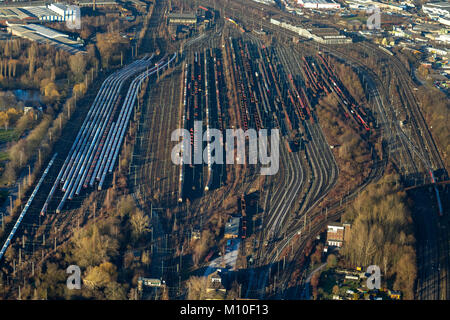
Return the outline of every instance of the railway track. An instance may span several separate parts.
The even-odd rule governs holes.
[[[304,202],[314,204],[314,199],[320,200],[320,196],[326,195],[327,190],[323,185],[329,185],[329,183],[337,173],[329,172],[324,171],[325,161],[330,161],[330,159],[325,160],[317,156],[322,152],[329,149],[327,144],[319,140],[315,146],[313,142],[309,152],[311,155],[311,167],[317,168],[315,172],[315,176],[320,176],[308,198]],[[384,105],[377,87],[384,89],[382,85],[380,87],[380,80],[364,66],[364,61],[350,58],[343,52],[324,46],[320,49],[325,49],[328,53],[347,61],[358,68],[365,73],[367,78],[370,78],[372,88],[371,93],[377,107],[382,126],[385,127],[393,121],[387,120],[388,116],[386,110],[392,110],[392,107]],[[394,128],[394,133],[387,133],[388,138],[396,138],[401,146],[399,156],[403,158],[403,163],[413,170],[418,170],[417,166],[413,157],[413,152],[408,149],[408,143],[397,130],[395,124],[391,126]],[[347,197],[348,201],[353,197],[369,183],[377,179],[382,175],[386,158],[376,163],[369,176],[360,188]],[[270,230],[277,230],[282,221],[284,220],[285,214],[279,215],[269,215],[267,223],[270,225]],[[308,123],[305,127],[316,136],[320,136],[321,129]],[[191,43],[196,45],[208,44],[208,37],[200,37]],[[338,210],[334,213],[330,213],[326,221],[337,218],[342,212]],[[282,165],[287,168],[287,172],[292,173],[291,161]],[[313,44],[302,43],[312,51],[318,47]],[[308,231],[309,236],[319,229],[319,225],[311,227],[313,231]],[[266,282],[264,275],[260,273],[258,283]],[[280,246],[271,250],[280,252],[284,246]],[[292,185],[292,181],[288,179],[288,185]],[[430,161],[438,162],[435,156],[431,157],[436,159]],[[408,100],[408,94],[403,97]],[[272,259],[275,261],[278,254]],[[264,23],[265,28],[270,28]],[[304,205],[305,210],[309,205]],[[421,148],[426,146],[423,143]],[[323,227],[324,223],[319,224]],[[307,239],[303,232],[302,235]],[[277,210],[282,207],[278,206]]]
[[[376,166],[375,170],[373,170],[373,172],[369,177],[368,181],[365,183],[367,184],[372,180],[370,179],[375,179],[380,176],[380,171],[381,173],[383,172],[383,168],[380,167],[382,166]],[[330,217],[333,217],[331,214]]]
[[[55,177],[49,175],[48,179],[54,180],[53,186],[48,192],[41,214],[46,213],[57,188],[62,185],[65,192],[62,197],[55,197],[62,199],[58,207],[60,211],[65,201],[81,190],[84,182],[89,180],[88,173],[90,168],[98,167],[103,160],[107,161],[103,171],[104,175],[111,172],[116,161],[133,107],[140,84],[144,78],[153,74],[164,68],[175,59],[175,55],[169,59],[161,61],[154,68],[147,68],[149,64],[148,57],[137,61],[113,74],[105,80],[84,121],[64,163]],[[112,113],[117,103],[117,96],[123,81],[137,72],[147,69],[142,74],[132,81],[129,92],[119,113],[116,120],[117,126],[113,126],[111,117],[116,116]],[[101,143],[101,135],[107,140],[115,141],[109,144]],[[101,154],[102,148],[107,148],[107,152],[101,157],[94,156]],[[60,228],[64,227],[65,223],[60,223]],[[107,131],[107,125],[113,128]],[[98,162],[91,162],[97,158]],[[107,134],[110,138],[106,139]]]
[[[377,121],[380,126],[380,130],[385,140],[385,150],[393,151],[385,154],[382,160],[376,159],[369,176],[362,185],[357,188],[340,202],[332,205],[327,217],[321,223],[311,226],[309,232],[302,232],[301,239],[304,247],[305,240],[322,228],[326,222],[337,218],[343,212],[340,208],[343,202],[351,201],[361,190],[371,182],[376,180],[382,176],[388,157],[397,157],[401,160],[399,165],[407,171],[417,172],[421,169],[416,157],[422,154],[434,144],[431,135],[418,133],[411,139],[399,128],[395,110],[385,98],[389,96],[388,91],[378,76],[366,67],[363,59],[359,59],[349,56],[347,51],[331,46],[326,46],[304,41],[298,45],[310,52],[318,50],[334,56],[352,65],[364,78],[369,88],[368,93],[377,114]],[[277,33],[281,31],[286,33],[286,39],[290,33],[286,30],[280,30],[262,20],[255,20],[253,16],[242,9],[236,6],[234,10],[230,10],[226,6],[223,10],[227,16],[240,17],[240,21],[249,21],[255,25],[262,25],[264,29],[273,31]],[[417,118],[414,122],[414,126],[422,127],[427,129],[419,110],[414,107],[415,103],[411,90],[407,85],[402,97],[407,103],[413,105],[411,109],[412,118]],[[435,169],[439,167],[443,168],[442,162],[437,151],[431,151],[428,159]],[[264,287],[266,277],[261,274],[255,282],[259,282],[258,290]],[[281,252],[285,247],[287,241],[271,250]],[[298,225],[296,230],[290,230],[287,238],[295,235],[299,230]],[[312,212],[311,218],[319,217],[323,212]],[[408,83],[409,79],[403,74],[398,77],[403,78],[402,83]],[[265,6],[252,3],[251,7],[268,8]],[[274,254],[273,261],[277,259],[278,254]],[[376,54],[381,54],[379,50],[375,49]],[[314,166],[320,167],[319,163],[314,163]],[[245,5],[242,1],[233,1]],[[416,144],[416,150],[411,149]],[[317,195],[317,190],[312,193]],[[276,219],[272,217],[272,223]],[[396,66],[401,69],[401,65]]]
[[[91,166],[98,167],[106,157],[99,159],[100,161],[93,162],[96,152],[103,151],[99,147],[102,136],[105,132],[108,121],[112,116],[113,107],[117,100],[121,88],[126,80],[135,73],[148,66],[149,62],[145,59],[134,63],[122,70],[115,73],[105,80],[91,107],[66,159],[60,171],[41,211],[42,216],[46,213],[48,207],[60,183],[63,183],[62,188],[64,195],[57,209],[58,214],[61,210],[66,200],[72,198],[80,185],[82,186],[85,178],[85,174]],[[110,137],[114,129],[109,134]],[[81,181],[82,175],[84,179]]]

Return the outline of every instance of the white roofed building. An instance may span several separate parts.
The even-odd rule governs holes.
[[[55,12],[62,17],[62,21],[68,21],[74,18],[76,13],[74,7],[65,5],[66,4],[58,3],[53,3],[49,5],[48,4],[48,9],[54,12]]]
[[[330,9],[328,10],[337,9],[341,9],[341,4],[337,3],[332,0],[297,0],[298,5],[301,7],[308,9]]]

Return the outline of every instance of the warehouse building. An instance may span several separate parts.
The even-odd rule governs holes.
[[[19,20],[32,19],[36,17],[34,17],[28,13],[27,14],[26,8],[1,8],[0,11],[0,19],[3,20]]]
[[[239,234],[240,218],[238,217],[233,217],[226,223],[225,228],[224,238],[227,239],[231,239],[238,238]]]
[[[400,12],[405,10],[406,7],[402,5],[398,5],[390,3],[384,3],[376,1],[366,0],[344,0],[344,2],[348,5],[350,9],[361,11],[363,11],[367,10],[372,7],[377,7],[384,10]]]
[[[62,16],[46,7],[38,6],[34,7],[26,7],[22,9],[27,12],[31,16],[35,16],[38,20],[43,21],[64,21],[63,16]]]
[[[341,9],[341,4],[337,3],[332,0],[299,0],[296,2],[300,5],[298,6],[308,9],[317,9],[332,10]]]
[[[351,225],[347,223],[330,223],[327,227],[327,245],[331,247],[337,247],[339,248],[343,246],[344,242],[348,241],[350,235]]]

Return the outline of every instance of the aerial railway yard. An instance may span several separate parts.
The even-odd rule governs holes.
[[[36,212],[46,216],[53,213],[70,215],[70,209],[79,205],[76,199],[84,190],[101,189],[109,184],[127,126],[132,114],[139,114],[137,130],[129,173],[129,183],[136,201],[146,210],[151,203],[165,209],[176,208],[178,224],[190,225],[191,231],[181,236],[190,239],[194,227],[201,230],[216,211],[220,211],[228,196],[236,196],[240,199],[257,190],[260,210],[256,227],[247,234],[245,229],[241,252],[247,254],[244,247],[253,246],[254,269],[250,267],[248,280],[243,289],[243,298],[298,297],[300,286],[292,290],[276,283],[288,283],[307,241],[320,232],[327,222],[338,219],[347,205],[370,183],[380,178],[389,159],[394,161],[410,186],[425,180],[434,180],[433,172],[440,171],[439,179],[445,178],[445,168],[411,91],[412,84],[399,63],[378,50],[378,54],[391,61],[403,86],[400,97],[404,111],[411,123],[406,129],[399,124],[398,112],[389,101],[389,91],[377,75],[366,67],[363,59],[351,55],[342,47],[318,45],[305,40],[291,45],[289,35],[281,36],[280,29],[262,19],[258,20],[249,15],[243,20],[244,10],[223,8],[226,16],[257,25],[281,37],[271,44],[234,23],[217,24],[216,32],[206,32],[185,42],[175,65],[175,55],[165,56],[155,66],[156,58],[143,58],[109,77],[102,86],[65,160],[61,159],[46,191],[46,199]],[[205,142],[194,143],[195,121],[202,121],[201,129],[209,139],[207,129],[216,128],[223,133],[228,128],[280,130],[280,168],[278,174],[261,178],[258,173],[261,165],[248,163],[237,166],[213,164],[208,156],[205,162],[176,166],[171,161],[171,132],[178,128],[188,129],[193,161],[196,148],[211,150]],[[318,119],[316,108],[320,98],[331,94],[338,102],[338,110],[346,119],[346,125],[353,127],[364,137],[375,136],[386,141],[381,155],[372,150],[372,161],[362,182],[336,195],[334,199],[326,198],[339,184],[339,167]],[[347,63],[357,70],[366,88],[367,105],[359,105],[331,66],[331,58]],[[179,275],[173,252],[167,248],[175,236],[158,226],[155,232],[160,238],[166,232],[165,253],[157,262],[164,261],[159,274],[167,280],[171,295],[178,295]],[[428,266],[420,271],[425,283],[417,291],[420,298],[436,298],[443,293],[430,288],[440,280],[448,292],[447,279]],[[144,103],[135,103],[141,82],[150,75],[159,81],[144,94]],[[433,264],[440,258],[434,249],[427,245],[420,248],[420,259],[432,257]],[[354,44],[357,51],[368,52],[373,48],[363,44]],[[174,69],[159,79],[170,60]],[[129,89],[127,93],[119,89],[132,78]],[[252,224],[244,214],[241,226]],[[270,284],[274,292],[265,291]],[[260,9],[265,5],[252,4]],[[228,141],[220,141],[223,148]]]
[[[221,130],[225,124],[219,120],[229,119],[227,124],[245,129],[279,129],[282,137],[280,148],[281,161],[279,174],[272,177],[265,177],[259,203],[263,211],[256,241],[260,244],[255,257],[258,264],[270,263],[270,256],[265,253],[278,251],[280,237],[291,228],[294,221],[312,219],[306,214],[324,198],[337,182],[339,171],[333,155],[318,122],[313,108],[319,95],[335,93],[340,101],[341,112],[346,114],[349,124],[360,128],[362,133],[370,131],[369,124],[372,116],[369,111],[358,106],[320,55],[308,55],[302,58],[290,55],[282,46],[266,46],[255,36],[236,34],[233,30],[229,35],[213,40],[203,37],[188,50],[185,69],[185,85],[183,101],[183,127],[193,133],[193,121],[203,119],[203,129],[210,128],[215,121]],[[208,203],[206,199],[214,197],[214,189],[209,185],[212,173],[213,177],[217,174],[209,171],[209,166],[207,162],[197,169],[195,165],[184,165],[180,173],[181,186],[187,186],[191,189],[181,188],[178,194],[179,200],[184,201],[184,197],[191,199],[191,206],[195,208]],[[232,82],[230,99],[234,104],[230,108],[230,116],[225,114],[225,102],[214,97],[217,66],[228,66],[229,75],[227,79]],[[224,185],[227,193],[231,191],[235,194],[249,192],[257,179],[254,174],[246,174],[243,185],[233,190],[233,183]],[[264,277],[260,275],[254,275],[259,279],[248,281],[259,288]],[[183,221],[201,228],[201,222],[188,219]],[[225,61],[221,61],[217,54],[213,55],[221,46]],[[192,193],[192,186],[199,192],[198,196],[203,193],[203,197],[196,199],[196,195]],[[210,82],[212,78],[205,70],[214,71],[214,82]],[[208,62],[214,61],[214,67],[205,68]],[[207,44],[211,45],[216,49],[202,48]],[[252,173],[251,165],[246,164],[245,168]],[[227,172],[234,171],[234,167],[226,167]],[[246,290],[250,293],[256,290],[250,287]],[[375,179],[381,171],[370,177]]]
[[[181,75],[180,71],[175,71],[170,79],[161,79],[158,85],[150,89],[147,101],[143,102],[133,153],[132,161],[130,167],[130,178],[140,196],[153,201],[162,202],[169,201],[178,192],[177,185],[178,178],[177,171],[177,167],[171,162],[170,149],[166,147],[171,133],[178,126],[179,109],[177,108],[180,96],[179,87]]]

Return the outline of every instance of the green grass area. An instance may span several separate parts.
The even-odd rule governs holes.
[[[6,129],[0,129],[0,143],[4,143],[18,139],[18,135],[16,131],[13,129],[4,130]]]
[[[8,152],[2,151],[0,151],[0,162],[2,161],[6,161],[10,159],[9,156]]]

